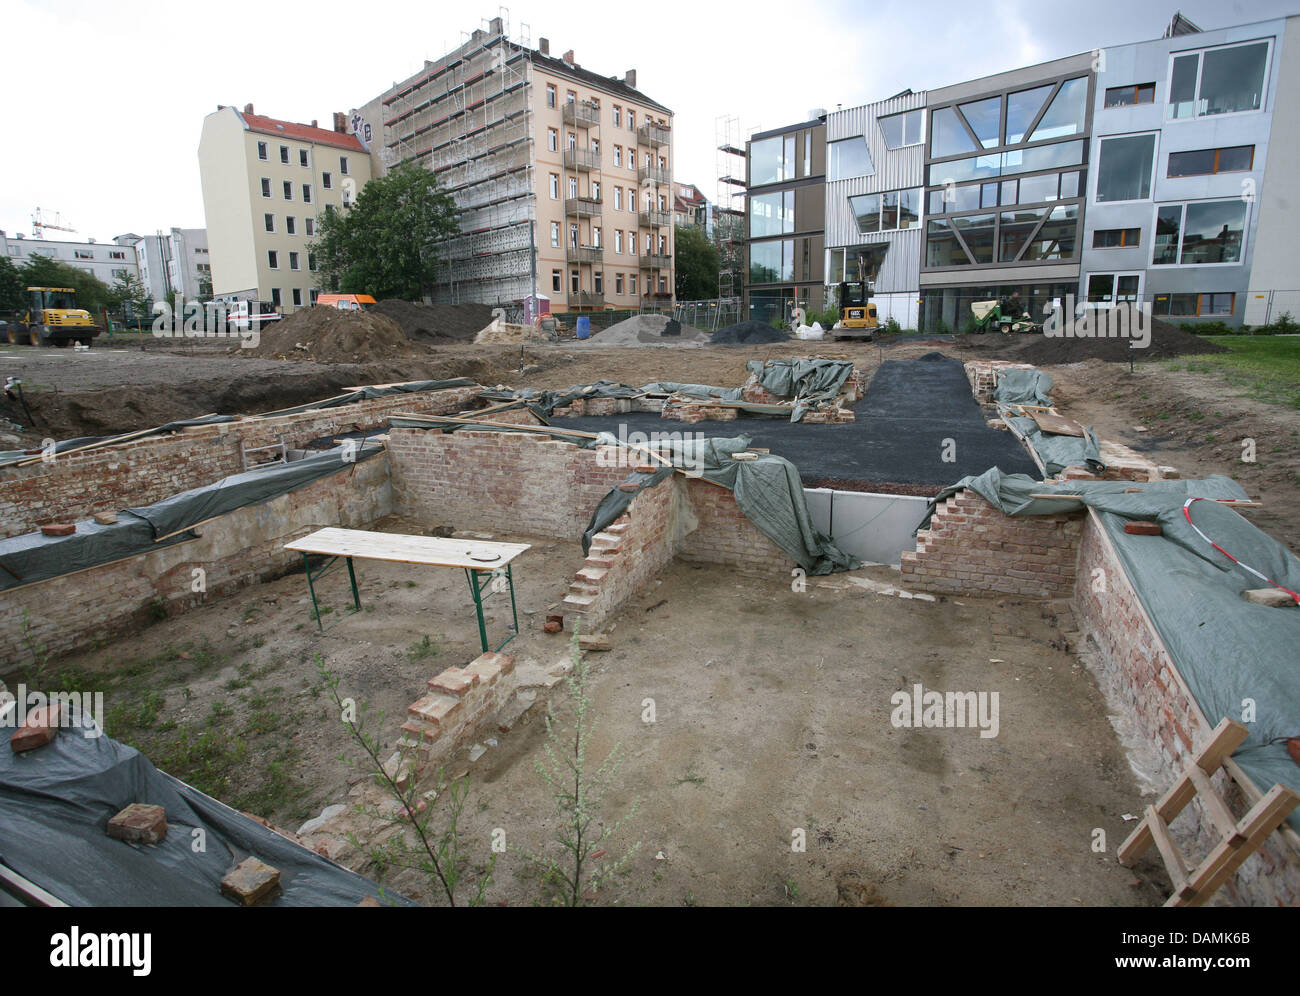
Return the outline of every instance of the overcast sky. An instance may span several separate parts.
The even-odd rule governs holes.
[[[0,229],[28,234],[37,205],[78,230],[65,238],[107,240],[122,232],[205,226],[196,151],[203,117],[219,104],[254,104],[260,114],[329,126],[332,112],[358,106],[460,42],[462,35],[499,12],[494,4],[334,0],[287,4],[264,0],[196,4],[142,0],[0,0],[4,41],[4,129],[0,144]],[[606,76],[637,68],[639,89],[675,111],[675,178],[698,185],[711,200],[716,192],[715,127],[719,115],[737,116],[743,133],[805,120],[809,110],[867,103],[903,90],[932,88],[1112,44],[1158,38],[1177,8],[1205,29],[1300,12],[1300,0],[1073,0],[835,0],[578,4],[529,1],[508,8],[509,31],[515,41],[548,36],[554,56],[573,48],[578,64]]]

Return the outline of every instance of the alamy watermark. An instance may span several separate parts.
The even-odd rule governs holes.
[[[629,468],[645,464],[667,467],[671,464],[674,469],[682,471],[689,477],[701,477],[704,469],[703,451],[707,437],[701,432],[689,433],[677,431],[628,432],[626,424],[619,423],[617,434],[609,433],[616,445],[601,445],[605,440],[597,440],[597,465],[606,468]]]
[[[891,713],[891,724],[896,728],[959,728],[978,727],[980,738],[989,739],[997,737],[1000,728],[998,692],[965,692],[925,690],[920,683],[913,685],[912,691],[900,690],[891,695],[890,703],[895,707]]]
[[[1077,306],[1075,295],[1065,295],[1063,307],[1050,302],[1043,307],[1046,318],[1043,325],[1043,336],[1050,338],[1129,338],[1131,348],[1145,349],[1150,345],[1152,332],[1152,305],[1148,302],[1137,302],[1121,307],[1093,308]]]
[[[11,700],[6,697],[0,701],[0,729],[20,727],[30,713],[45,708],[58,707],[57,727],[61,729],[80,728],[84,737],[90,739],[102,736],[104,724],[104,692],[74,691],[56,691],[48,693],[28,689],[26,685],[18,684]]]
[[[241,348],[256,348],[260,342],[260,330],[257,326],[264,320],[263,316],[238,313],[233,316],[225,304],[182,300],[178,309],[174,310],[168,302],[156,302],[153,307],[155,316],[152,326],[153,336],[161,338],[239,338]]]

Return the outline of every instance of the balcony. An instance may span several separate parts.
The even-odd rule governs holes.
[[[598,154],[588,149],[580,149],[575,148],[564,150],[563,159],[564,168],[579,171],[588,171],[599,168],[600,163]]]
[[[643,167],[638,170],[638,180],[642,183],[651,182],[661,184],[670,184],[672,181],[671,171],[666,168],[654,167]]]
[[[565,258],[567,262],[582,263],[599,263],[603,261],[603,246],[575,246],[570,244],[566,246]]]
[[[671,267],[672,259],[671,255],[658,253],[644,253],[640,255],[638,264],[640,269],[667,269]]]
[[[665,210],[653,210],[651,211],[643,211],[638,214],[639,225],[643,227],[668,227],[671,223],[671,213]]]
[[[670,144],[670,132],[668,127],[652,123],[648,123],[640,126],[637,130],[638,143],[655,147],[664,146]]]
[[[565,103],[562,113],[562,119],[565,124],[585,128],[589,128],[600,124],[600,108],[593,103],[585,101],[574,101]]]
[[[604,295],[584,291],[576,294],[569,291],[566,299],[568,309],[600,309],[604,307],[605,300]]]
[[[587,197],[570,197],[565,200],[565,216],[590,217],[600,217],[602,213],[602,203],[600,199]]]

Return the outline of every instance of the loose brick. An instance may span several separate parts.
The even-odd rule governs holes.
[[[165,838],[167,831],[166,813],[163,807],[155,805],[132,803],[108,820],[106,831],[109,837],[133,843],[156,844]]]
[[[280,871],[254,857],[250,856],[234,868],[222,879],[220,888],[223,895],[246,907],[254,906],[273,897],[280,890]]]

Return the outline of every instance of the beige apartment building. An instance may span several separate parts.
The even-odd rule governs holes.
[[[198,151],[205,212],[213,298],[228,301],[244,300],[269,302],[285,315],[313,303],[319,291],[316,261],[309,247],[316,235],[316,226],[327,205],[344,209],[371,177],[370,157],[357,135],[348,134],[345,116],[336,113],[333,130],[256,115],[252,103],[240,110],[224,105],[205,117]]]
[[[434,288],[435,299],[509,305],[522,302],[536,291],[555,312],[670,308],[674,291],[672,111],[637,90],[635,69],[611,78],[579,66],[572,51],[552,58],[548,39],[539,39],[537,49],[510,40],[499,17],[459,47],[351,113],[352,132],[369,140],[372,168],[378,176],[399,162],[416,161],[433,171],[458,205],[462,235],[440,245],[441,267]]]

